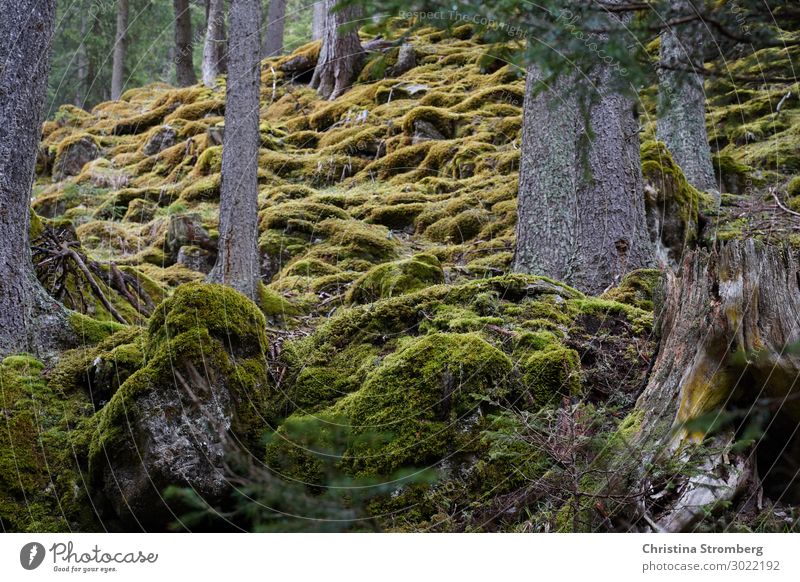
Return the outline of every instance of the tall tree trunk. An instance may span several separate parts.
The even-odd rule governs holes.
[[[125,70],[125,63],[127,44],[127,34],[129,10],[128,0],[117,0],[116,27],[115,45],[114,45],[112,74],[111,95],[111,100],[117,100],[121,97],[123,90]]]
[[[194,70],[193,61],[193,47],[191,13],[189,0],[173,0],[175,16],[175,52],[174,59],[176,70],[176,79],[178,86],[183,87],[193,85],[198,81]]]
[[[312,40],[321,40],[323,37],[326,24],[327,15],[326,4],[324,0],[320,0],[313,4],[312,21]]]
[[[280,55],[283,51],[284,32],[285,28],[286,0],[270,0],[267,16],[267,21],[261,54],[262,58],[266,58]]]
[[[67,327],[65,310],[46,294],[35,278],[29,240],[29,204],[41,127],[50,61],[50,52],[55,19],[55,0],[18,0],[5,4],[0,13],[0,92],[4,96],[0,100],[0,354],[25,351],[42,353],[65,339]]]
[[[637,402],[635,415],[640,415],[640,428],[632,443],[642,456],[631,456],[633,474],[638,472],[642,491],[648,492],[641,509],[649,513],[651,523],[666,531],[684,531],[704,515],[704,510],[731,501],[751,486],[760,487],[756,473],[762,443],[733,453],[730,449],[738,432],[761,413],[768,413],[772,420],[765,425],[770,441],[789,456],[797,450],[795,430],[800,419],[800,354],[795,347],[800,340],[800,283],[800,270],[794,253],[747,240],[728,243],[717,252],[695,251],[685,254],[679,276],[668,273],[665,292],[658,304],[655,330],[660,336],[660,346],[647,386]],[[660,485],[642,468],[656,463],[663,467],[671,456],[684,464],[680,474],[661,479]],[[661,489],[666,481],[677,487],[665,496]],[[693,446],[704,439],[706,447]],[[780,416],[790,422],[775,422]]]
[[[203,83],[208,87],[213,87],[218,76],[224,72],[225,64],[225,53],[226,49],[225,32],[224,0],[209,0],[207,11],[207,24],[202,63],[202,75]]]
[[[258,213],[257,203],[258,191],[257,177],[259,144],[260,42],[261,0],[237,0],[230,5],[230,66],[228,76],[222,161],[222,176],[220,210],[220,233],[216,263],[208,277],[209,281],[227,284],[254,300],[258,299],[259,263],[257,219]]]
[[[661,36],[659,78],[659,108],[657,122],[657,136],[668,148],[689,182],[698,189],[712,193],[719,202],[719,193],[714,174],[705,121],[705,95],[702,76],[695,72],[703,69],[705,33],[702,22],[697,21],[683,24],[664,30]],[[693,14],[692,0],[672,0],[672,8],[676,18]]]
[[[646,225],[637,123],[632,101],[614,92],[610,86],[611,72],[599,66],[594,81],[597,91],[585,115],[581,113],[577,98],[569,94],[566,80],[558,81],[555,86],[535,94],[539,81],[537,68],[528,69],[524,109],[516,249],[513,267],[515,271],[546,276],[569,283],[588,293],[598,293],[617,282],[626,272],[648,265],[652,259],[652,249]],[[591,128],[584,126],[588,117]]]
[[[79,107],[84,107],[87,99],[89,71],[88,50],[86,43],[88,30],[87,15],[82,11],[80,19],[80,34],[81,42],[78,48],[77,55],[77,82],[75,94],[74,104]]]
[[[358,7],[352,6],[342,9],[333,10],[338,0],[325,0],[326,19],[319,58],[312,78],[311,85],[324,99],[334,99],[343,94],[351,85],[359,73],[364,54],[358,34],[357,29],[342,31],[341,26],[358,21],[361,12]]]

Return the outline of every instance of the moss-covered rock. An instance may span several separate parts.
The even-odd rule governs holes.
[[[574,350],[563,346],[550,344],[543,349],[532,353],[520,361],[521,380],[526,392],[537,406],[553,406],[559,403],[560,398],[578,395],[581,389],[580,360],[578,353]]]
[[[145,364],[122,383],[107,405],[100,410],[89,453],[89,465],[95,486],[102,491],[116,514],[123,519],[153,520],[152,525],[163,525],[169,513],[153,509],[163,507],[162,492],[167,485],[189,485],[199,494],[211,500],[220,498],[228,486],[222,465],[226,455],[242,453],[258,443],[263,426],[267,376],[265,355],[266,345],[264,316],[253,303],[230,288],[213,284],[189,283],[178,288],[172,297],[161,304],[151,318],[144,345]]]
[[[368,303],[381,299],[419,290],[430,285],[444,283],[444,275],[439,261],[435,256],[423,254],[414,256],[410,259],[381,264],[371,269],[352,284],[345,300],[351,303]]]
[[[93,410],[84,394],[79,392],[66,395],[43,375],[43,363],[29,356],[17,355],[5,358],[0,365],[1,404],[3,413],[2,429],[0,433],[0,527],[7,532],[65,532],[77,529],[90,530],[98,527],[82,484],[81,469],[75,462],[75,447]]]
[[[363,387],[340,403],[337,409],[346,413],[351,422],[354,440],[348,451],[348,460],[354,471],[363,473],[388,474],[404,466],[424,466],[441,461],[450,453],[457,453],[461,447],[468,447],[470,430],[480,419],[482,407],[505,396],[509,391],[508,379],[512,366],[508,357],[476,335],[435,333],[412,340],[384,361],[367,379]],[[374,438],[377,433],[383,433],[385,438]]]

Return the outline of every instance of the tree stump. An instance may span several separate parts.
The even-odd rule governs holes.
[[[715,504],[731,502],[746,490],[766,490],[767,481],[782,473],[776,468],[793,461],[784,455],[796,448],[795,431],[785,429],[800,422],[800,343],[800,275],[795,253],[749,240],[732,242],[713,252],[699,250],[685,254],[679,275],[670,273],[656,308],[656,330],[660,335],[660,347],[647,385],[636,404],[636,414],[641,415],[641,425],[632,445],[645,457],[637,476],[645,502],[639,506],[652,529],[683,531],[690,527]],[[675,468],[670,489],[660,486],[654,473],[666,466]],[[758,427],[757,439],[742,440],[757,418],[770,420]],[[778,497],[793,495],[793,476],[772,490],[783,490]]]

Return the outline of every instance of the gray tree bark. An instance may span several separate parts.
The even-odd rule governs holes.
[[[717,252],[695,251],[685,254],[679,275],[668,273],[664,294],[658,303],[655,331],[660,335],[660,346],[647,386],[635,405],[642,421],[631,450],[643,452],[643,458],[632,456],[630,461],[640,473],[651,462],[663,465],[671,457],[684,461],[686,469],[669,481],[678,487],[665,497],[649,474],[642,474],[642,491],[649,492],[643,507],[659,530],[684,531],[704,515],[704,510],[721,502],[730,502],[753,484],[756,453],[753,448],[735,453],[729,450],[735,436],[735,422],[707,435],[701,426],[692,426],[691,421],[709,416],[725,419],[725,411],[736,408],[753,411],[768,404],[792,419],[792,428],[800,421],[800,410],[796,398],[799,392],[800,354],[791,347],[800,341],[800,292],[798,263],[791,252],[747,240],[728,243]],[[792,441],[793,434],[772,435],[773,439]],[[692,444],[705,440],[706,448],[693,451]],[[689,470],[690,463],[699,466],[701,471]],[[664,508],[664,499],[671,500]]]
[[[277,56],[283,53],[283,47],[285,26],[286,6],[286,0],[270,0],[266,23],[265,34],[261,54],[262,58]]]
[[[694,21],[664,30],[661,36],[659,78],[659,108],[657,122],[657,138],[663,141],[691,184],[698,189],[712,193],[719,202],[719,191],[714,174],[705,121],[705,95],[702,76],[694,71],[703,69],[705,36],[702,22]],[[678,17],[693,13],[692,0],[672,0],[673,13]]]
[[[341,26],[357,21],[361,15],[358,7],[353,6],[333,11],[338,0],[325,0],[324,4],[326,13],[326,18],[319,58],[311,82],[311,87],[317,90],[320,96],[326,99],[334,99],[341,95],[350,87],[360,71],[364,55],[357,29],[342,31]]]
[[[173,0],[175,19],[175,50],[174,61],[176,69],[176,79],[178,86],[183,87],[193,85],[198,81],[195,72],[193,64],[193,47],[191,13],[189,0]]]
[[[89,66],[86,42],[88,27],[86,13],[81,13],[80,28],[80,33],[81,43],[77,52],[77,62],[76,66],[77,72],[77,82],[75,94],[74,104],[79,107],[84,107],[87,97],[88,80]]]
[[[218,76],[224,72],[226,63],[225,55],[226,51],[225,28],[224,0],[209,0],[207,7],[207,25],[204,45],[202,65],[202,77],[204,85],[208,87],[213,87]]]
[[[50,51],[55,19],[55,0],[18,0],[5,4],[0,14],[0,99],[0,355],[25,351],[40,354],[64,341],[67,333],[66,314],[62,306],[48,296],[35,278],[29,240],[29,204],[41,127],[50,61]]]
[[[235,0],[230,8],[230,65],[228,75],[222,162],[222,174],[218,252],[216,263],[208,277],[208,281],[226,284],[257,301],[260,265],[257,241],[258,237],[257,178],[259,142],[260,44],[261,0]]]
[[[645,217],[637,122],[632,101],[609,88],[611,71],[598,67],[594,81],[599,94],[595,95],[586,116],[582,114],[576,97],[571,95],[565,80],[535,95],[539,81],[537,68],[528,69],[524,111],[514,271],[546,276],[568,283],[586,292],[596,294],[616,283],[627,272],[651,264],[652,252]],[[584,126],[587,116],[591,127]],[[595,135],[590,140],[589,129]]]
[[[116,27],[116,32],[113,56],[112,79],[111,96],[112,100],[117,100],[121,97],[123,90],[125,70],[125,63],[127,44],[127,34],[129,10],[128,0],[117,0]]]
[[[327,13],[325,1],[321,0],[314,3],[312,17],[312,40],[322,40],[326,24]]]

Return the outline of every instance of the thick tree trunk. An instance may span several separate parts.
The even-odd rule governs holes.
[[[327,15],[326,4],[324,0],[321,0],[313,4],[312,23],[312,40],[322,40],[326,24]]]
[[[257,242],[258,188],[257,180],[259,140],[260,40],[261,6],[260,0],[238,0],[231,5],[230,18],[230,46],[231,56],[228,76],[222,163],[222,175],[218,253],[216,263],[208,277],[209,281],[227,284],[254,300],[257,300],[260,266]]]
[[[719,193],[714,174],[705,121],[705,95],[702,76],[694,71],[703,69],[705,32],[702,22],[697,21],[664,30],[661,36],[659,79],[659,109],[657,123],[657,138],[666,144],[673,157],[683,171],[689,183],[698,189],[712,193],[719,201]],[[672,0],[675,18],[693,13],[691,0]]]
[[[202,75],[203,83],[208,87],[213,87],[217,77],[225,71],[226,55],[224,0],[209,0],[207,7],[207,24],[202,63]]]
[[[193,46],[191,16],[189,0],[174,0],[175,24],[175,50],[174,61],[176,69],[176,79],[178,86],[183,87],[193,85],[198,81],[194,70],[193,61]]]
[[[656,330],[660,335],[660,347],[648,384],[635,405],[642,422],[633,447],[645,458],[630,459],[640,472],[641,490],[647,492],[643,507],[658,530],[681,531],[691,527],[714,504],[731,501],[746,490],[762,486],[755,470],[766,446],[759,443],[741,452],[729,450],[738,432],[760,414],[767,412],[773,418],[765,428],[773,447],[791,453],[796,436],[780,427],[796,427],[800,419],[800,354],[795,347],[800,339],[800,293],[798,265],[792,253],[748,240],[729,243],[717,252],[694,251],[685,255],[679,276],[668,274],[665,293],[657,310]],[[680,473],[666,480],[679,488],[666,494],[650,473],[641,473],[643,466],[664,466],[670,458],[679,460]],[[770,465],[761,471],[765,484],[775,472]],[[784,482],[781,493],[793,485]],[[773,457],[780,463],[782,452]],[[705,447],[694,446],[704,440]]]
[[[265,58],[277,56],[283,53],[283,46],[285,25],[286,7],[286,0],[270,0],[264,36],[261,57]]]
[[[29,203],[43,115],[43,109],[50,63],[49,57],[55,18],[55,0],[19,0],[6,4],[0,13],[0,91],[3,97],[0,101],[0,355],[24,351],[41,353],[62,342],[66,336],[66,314],[62,307],[44,292],[34,275],[29,242]]]
[[[364,55],[358,34],[356,29],[344,31],[340,28],[346,24],[356,22],[360,15],[360,10],[353,6],[334,11],[338,0],[325,0],[326,19],[319,58],[312,78],[311,85],[324,99],[334,99],[343,94],[352,84],[358,75]]]
[[[616,93],[610,86],[610,71],[600,69],[594,81],[599,94],[594,96],[586,116],[581,113],[577,98],[569,94],[565,81],[557,82],[557,86],[534,95],[540,81],[535,66],[528,70],[524,110],[518,210],[517,243],[513,268],[518,272],[548,276],[575,286],[585,292],[596,294],[619,281],[625,273],[649,264],[652,259],[652,250],[646,225],[637,123],[632,101]],[[584,126],[588,116],[591,128]]]
[[[112,77],[111,96],[112,100],[118,100],[121,96],[123,91],[125,70],[125,63],[127,44],[127,35],[129,8],[128,0],[117,0],[116,31],[113,59]]]

